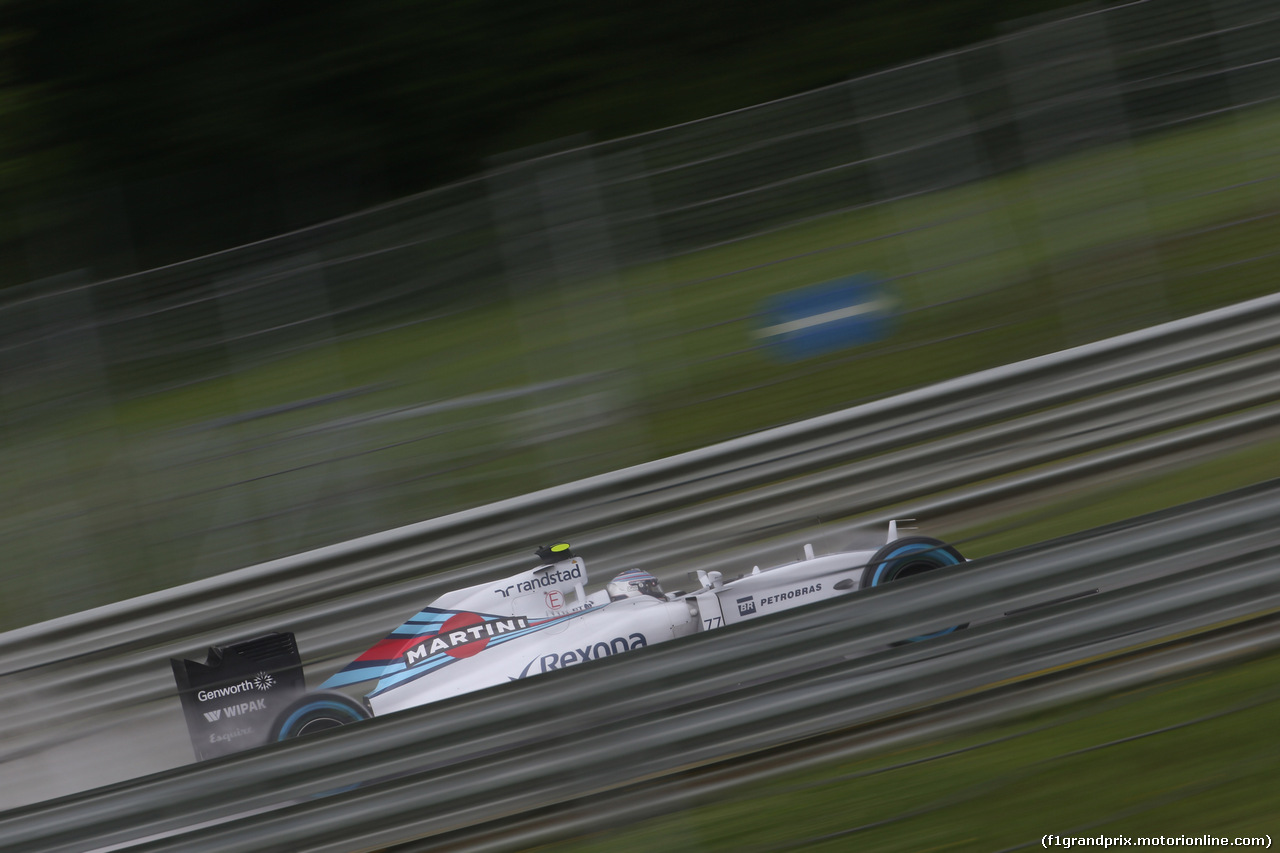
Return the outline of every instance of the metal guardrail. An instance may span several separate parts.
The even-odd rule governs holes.
[[[616,658],[389,716],[319,736],[253,751],[0,815],[0,837],[24,850],[124,849],[138,841],[148,850],[364,849],[455,830],[500,816],[556,804],[624,782],[833,732],[1084,659],[1093,659],[1261,612],[1280,610],[1280,480],[930,575],[916,580]],[[885,649],[887,644],[952,622],[986,623],[934,641]]]
[[[830,735],[613,787],[557,806],[550,821],[545,810],[521,812],[441,834],[420,837],[385,848],[385,853],[416,853],[446,849],[455,853],[497,853],[531,849],[633,830],[640,823],[727,802],[746,803],[783,791],[820,787],[840,782],[843,777],[830,775],[832,769],[860,758],[885,757],[904,747],[935,743],[932,759],[948,756],[950,738],[989,726],[1008,725],[1019,732],[984,742],[978,748],[1044,729],[1033,717],[1067,703],[1089,706],[1090,710],[1067,715],[1065,722],[1086,718],[1142,693],[1141,686],[1180,678],[1218,666],[1229,666],[1280,650],[1280,619],[1270,617],[1230,624],[1151,648],[1141,648],[1094,665],[1074,667],[1043,677],[1028,678]],[[773,845],[772,850],[792,849],[817,840],[801,829],[806,838]],[[912,818],[901,810],[875,819],[894,822]],[[1259,705],[1259,698],[1231,704],[1236,711]],[[905,764],[891,759],[878,770],[900,769]],[[860,829],[850,826],[845,828],[851,836]]]
[[[551,535],[570,534],[593,554],[593,567],[621,559],[652,567],[705,558],[711,533],[721,546],[760,539],[763,531],[819,516],[830,521],[901,504],[918,507],[972,505],[1044,483],[1280,424],[1275,368],[1280,360],[1280,296],[1272,296],[970,376],[647,464],[337,545],[0,635],[0,680],[13,700],[0,713],[0,731],[21,737],[26,751],[103,730],[104,711],[175,701],[167,670],[156,662],[240,635],[283,627],[299,632],[311,663],[349,654],[408,610],[442,591],[514,570],[526,560],[511,555]]]

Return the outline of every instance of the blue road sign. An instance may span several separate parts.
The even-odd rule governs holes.
[[[869,276],[855,275],[776,295],[767,301],[761,314],[762,320],[755,334],[782,361],[796,361],[879,340],[891,332],[899,303],[887,287]]]

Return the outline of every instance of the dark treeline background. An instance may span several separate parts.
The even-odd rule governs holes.
[[[0,217],[5,283],[46,273],[20,247],[26,235],[53,227],[86,205],[118,219],[101,230],[129,244],[107,275],[155,266],[306,225],[482,171],[487,156],[580,132],[599,140],[667,125],[790,94],[996,35],[1004,22],[1066,5],[1064,0],[793,0],[783,3],[670,0],[348,0],[177,2],[170,0],[0,0]]]

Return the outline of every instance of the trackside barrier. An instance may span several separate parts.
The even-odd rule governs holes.
[[[952,698],[989,685],[1159,642],[1166,637],[1280,609],[1280,480],[929,575],[904,583],[623,656],[378,719],[316,737],[251,751],[0,815],[0,837],[20,849],[38,851],[89,850],[144,841],[146,850],[227,851],[274,849],[340,850],[377,847],[474,826],[494,817],[545,807],[631,780],[837,731]],[[1015,613],[933,641],[885,649],[886,644],[956,621],[980,621],[1003,612]],[[1139,576],[1121,589],[1109,586],[1124,572]]]
[[[564,535],[588,549],[597,571],[612,560],[657,567],[685,561],[711,569],[713,548],[758,541],[770,531],[905,506],[900,514],[927,518],[939,511],[978,506],[1025,490],[1280,426],[1276,373],[1280,360],[1280,296],[1271,296],[948,382],[662,460],[303,554],[0,635],[0,683],[10,699],[0,711],[0,731],[10,737],[0,760],[92,738],[103,767],[122,767],[137,759],[113,727],[146,711],[166,718],[180,713],[163,659],[194,654],[204,647],[282,629],[297,632],[312,675],[362,649],[426,600],[444,591],[515,570],[526,563],[529,545]],[[173,765],[151,763],[101,783]],[[41,796],[70,792],[59,786]]]
[[[866,455],[1027,411],[1062,404],[1100,392],[1262,349],[1280,342],[1280,293],[932,385],[927,387],[704,448],[281,559],[4,633],[0,638],[0,675],[68,656],[87,648],[117,650],[225,629],[230,613],[240,621],[398,578],[416,577],[525,550],[550,530],[581,531],[633,520],[639,514],[691,504],[758,481],[793,477],[810,469],[815,450],[856,440],[879,439],[871,450],[862,445],[842,448],[844,457]],[[437,587],[452,587],[478,581],[481,575],[462,570],[439,576]],[[901,419],[920,425],[903,440]],[[983,411],[978,402],[1001,405],[998,412]],[[753,474],[754,467],[767,464],[767,474]],[[1074,413],[1064,407],[1059,416],[1066,421]]]

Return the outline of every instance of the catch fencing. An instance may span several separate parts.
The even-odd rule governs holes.
[[[4,425],[1,541],[8,568],[0,627],[32,622],[642,462],[921,385],[1270,291],[1280,264],[1279,152],[1280,14],[1266,0],[1148,0],[1019,23],[997,40],[752,108],[618,140],[511,155],[480,177],[305,230],[176,265],[101,280],[89,257],[63,269],[58,251],[37,252],[41,280],[4,292],[0,315],[0,418]],[[880,341],[796,363],[782,358],[756,333],[769,297],[851,274],[874,276],[897,296],[900,312]]]

